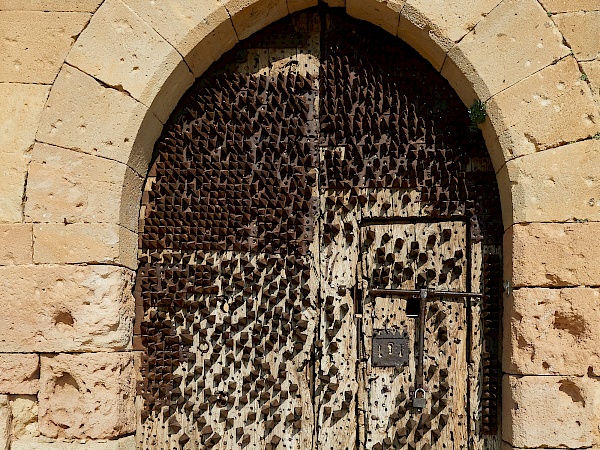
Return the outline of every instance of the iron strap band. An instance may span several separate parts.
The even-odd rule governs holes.
[[[368,292],[370,296],[385,296],[389,295],[406,296],[420,296],[426,291],[426,297],[444,296],[447,297],[459,297],[482,298],[483,294],[482,293],[447,291],[440,291],[429,289],[420,290],[416,289],[370,289]]]

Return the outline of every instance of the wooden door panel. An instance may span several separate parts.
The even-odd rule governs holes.
[[[363,407],[365,411],[364,441],[367,449],[379,449],[392,447],[435,448],[443,443],[454,448],[466,448],[468,440],[467,373],[467,304],[465,299],[433,298],[425,304],[424,387],[428,402],[423,411],[412,408],[411,403],[415,388],[418,351],[418,320],[410,303],[420,300],[393,296],[371,296],[368,289],[409,289],[422,288],[461,291],[466,289],[467,270],[466,225],[462,222],[418,222],[405,224],[368,225],[361,229],[362,248],[361,261],[364,298],[363,330],[361,345],[367,360],[364,377],[366,390]],[[371,360],[373,335],[378,330],[396,332],[407,338],[410,353],[407,365],[400,367],[375,367]],[[397,278],[398,269],[402,270],[404,278]],[[407,306],[413,314],[407,316]],[[458,265],[462,270],[451,270]]]
[[[353,208],[348,208],[350,192],[331,191],[321,196],[321,213],[331,219],[327,224],[321,223],[321,241],[320,258],[321,266],[320,297],[321,303],[319,337],[316,355],[315,406],[317,417],[317,448],[332,450],[353,449],[356,445],[356,399],[358,388],[356,366],[358,358],[358,337],[355,318],[355,305],[354,290],[357,280],[356,268],[359,260],[358,237],[355,232],[358,228],[358,219]]]

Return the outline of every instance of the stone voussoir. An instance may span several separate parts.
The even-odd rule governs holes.
[[[137,230],[138,218],[134,211],[139,210],[139,199],[141,195],[143,179],[124,164],[64,148],[43,144],[36,144],[32,152],[32,161],[29,172],[25,210],[25,220],[30,222],[51,223],[106,223],[119,224],[131,230]],[[122,212],[132,210],[128,216]]]
[[[595,99],[600,109],[600,60],[595,60],[597,61],[580,62],[581,69],[588,81],[590,88]]]
[[[37,141],[65,148],[77,150],[95,156],[99,156],[126,164],[139,174],[145,175],[151,158],[154,143],[162,131],[162,124],[158,119],[147,107],[124,92],[108,87],[76,68],[64,65],[53,86],[41,117],[38,132],[36,136]]]
[[[580,286],[600,286],[600,254],[597,250],[600,246],[600,223],[596,222],[586,223],[545,223],[515,224],[504,233],[504,279],[511,280],[513,288],[524,287],[557,287]]]
[[[484,17],[498,4],[498,0],[466,0],[459,3],[451,2],[442,2],[436,3],[426,0],[407,0],[401,12],[398,30],[398,36],[415,48],[422,55],[431,62],[437,70],[441,69],[447,53],[454,44],[462,39]]]
[[[182,55],[195,76],[199,76],[226,51],[237,43],[237,37],[228,13],[222,4],[211,0],[181,0],[166,2],[155,2],[149,3],[144,0],[123,0],[131,9],[154,29]],[[177,101],[184,91],[168,94],[175,95]]]
[[[560,289],[536,288],[526,288],[514,289],[504,302],[504,333],[503,370],[509,374],[536,375],[587,375],[600,376],[600,311],[598,307],[600,300],[600,290],[596,288],[577,287]]]
[[[43,436],[61,439],[111,439],[131,433],[135,430],[136,420],[134,405],[136,393],[136,382],[134,366],[134,355],[130,352],[62,354],[41,357],[39,405],[39,429]]]
[[[318,5],[319,0],[287,0],[288,10],[290,14],[300,11],[307,8],[313,7]]]
[[[591,447],[598,435],[597,422],[599,381],[597,379],[565,376],[525,376],[521,377],[505,375],[503,385],[503,428],[502,439],[514,447],[521,448],[580,448]]]
[[[469,107],[475,99],[486,100],[500,92],[569,54],[569,50],[562,42],[562,37],[554,24],[537,1],[505,0],[496,7],[484,18],[457,44],[450,51],[442,69],[442,75],[449,81],[465,104]]]
[[[346,5],[346,11],[350,16],[367,21],[385,30],[394,35],[397,33],[400,17],[400,13],[405,2],[404,0],[347,0]]]
[[[39,387],[39,354],[4,353],[0,353],[0,393],[5,394],[37,394]]]
[[[272,23],[286,16],[289,12],[286,0],[225,0],[223,3],[228,13],[231,17],[235,31],[239,40],[243,40]]]
[[[133,272],[125,268],[110,266],[82,266],[28,265],[0,267],[0,308],[11,313],[0,316],[0,348],[5,352],[73,352],[125,350],[131,347],[135,302],[131,293]]]
[[[193,83],[194,77],[176,49],[163,38],[120,0],[106,0],[97,11],[86,28],[81,34],[67,57],[67,62],[106,84],[125,91],[151,109],[161,121],[166,122],[172,110],[180,97]]]

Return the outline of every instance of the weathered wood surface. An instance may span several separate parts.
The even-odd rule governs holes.
[[[313,239],[307,243],[308,252],[301,257],[263,252],[202,251],[188,255],[190,264],[203,265],[218,273],[215,292],[195,295],[199,310],[190,316],[169,310],[162,321],[177,325],[177,336],[190,342],[191,360],[157,364],[172,383],[172,397],[165,399],[162,412],[153,410],[140,427],[139,440],[143,449],[326,449],[330,450],[404,448],[409,450],[496,449],[501,445],[498,436],[482,437],[485,347],[482,304],[472,299],[428,298],[425,309],[424,385],[428,405],[421,411],[410,406],[415,387],[418,352],[418,318],[414,314],[415,299],[393,296],[370,297],[367,290],[377,288],[431,289],[480,292],[483,288],[485,256],[498,252],[498,247],[469,239],[468,223],[458,214],[456,220],[433,218],[431,199],[444,197],[443,189],[427,185],[418,172],[433,152],[425,147],[429,132],[411,109],[395,125],[413,139],[407,147],[414,160],[403,162],[418,185],[393,187],[363,179],[342,189],[326,171],[328,157],[340,164],[351,163],[350,145],[320,146],[315,166],[304,168],[316,182],[311,188],[316,203]],[[323,69],[321,15],[307,12],[293,17],[290,28],[277,31],[271,36],[253,36],[225,69],[238,74],[270,76],[297,74],[313,78],[314,94],[306,96],[312,111],[304,137],[314,143],[319,139],[319,84]],[[374,367],[371,360],[373,333],[378,330],[400,331],[409,339],[409,363],[403,367]],[[488,159],[470,158],[466,171],[491,171]],[[357,94],[376,100],[375,110],[385,103],[381,93],[370,88]],[[377,120],[391,120],[389,110]],[[149,309],[143,312],[148,317],[159,312]],[[153,179],[149,177],[146,190],[151,190]],[[257,217],[252,229],[262,226]],[[443,147],[443,159],[451,152]],[[389,160],[372,160],[387,165]]]
[[[466,303],[455,299],[433,298],[426,303],[426,318],[424,360],[424,387],[428,401],[425,409],[418,410],[410,406],[415,387],[418,352],[418,317],[407,316],[407,303],[420,300],[395,297],[372,297],[364,295],[364,331],[362,343],[367,360],[365,377],[367,393],[364,407],[366,424],[366,448],[376,449],[409,445],[417,449],[438,442],[452,443],[454,448],[466,448],[468,436],[467,413],[466,351],[467,347]],[[406,289],[425,288],[461,291],[466,289],[466,254],[454,253],[466,247],[466,225],[460,221],[436,223],[372,225],[362,228],[363,249],[362,262],[363,292],[367,292],[369,287],[382,289],[397,288]],[[374,330],[398,331],[409,339],[410,356],[408,366],[399,368],[373,367],[370,360],[372,352],[371,343]],[[453,267],[462,267],[460,271],[452,271]],[[430,276],[433,269],[435,277]]]

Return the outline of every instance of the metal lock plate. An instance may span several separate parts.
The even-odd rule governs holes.
[[[384,330],[375,330],[372,341],[372,365],[375,367],[396,367],[408,365],[409,357],[409,340],[407,336],[397,332],[388,332]]]

